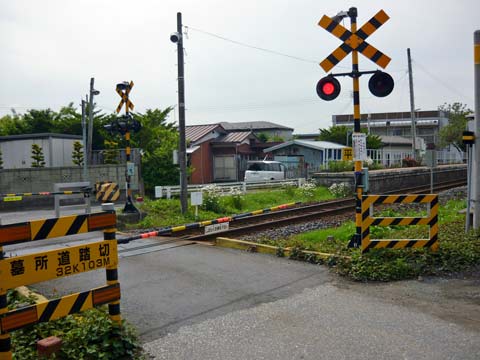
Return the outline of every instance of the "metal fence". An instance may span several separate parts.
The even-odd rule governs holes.
[[[280,188],[287,186],[301,187],[305,182],[305,178],[298,178],[296,179],[278,180],[274,180],[262,182],[243,182],[221,183],[208,184],[188,185],[187,188],[188,193],[199,192],[209,187],[215,186],[223,196],[231,193],[232,189],[233,188],[239,189],[243,193],[253,190]],[[169,199],[180,194],[180,186],[155,186],[155,198],[165,198]]]
[[[102,150],[92,150],[92,165],[117,164],[126,164],[126,153],[125,149],[104,149]],[[140,164],[141,160],[141,154],[139,148],[131,148],[130,161],[138,165]]]

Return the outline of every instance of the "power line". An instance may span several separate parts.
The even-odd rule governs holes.
[[[187,30],[193,30],[213,37],[232,43],[249,48],[258,50],[272,54],[285,57],[304,62],[317,64],[320,62],[309,59],[307,59],[296,56],[291,55],[273,50],[245,43],[235,40],[230,39],[223,36],[219,35],[206,31],[192,27],[184,25]]]
[[[419,63],[416,61],[412,59],[412,62],[421,70],[428,75],[434,80],[436,81],[450,91],[464,98],[469,98],[467,99],[473,100],[473,98],[472,97],[462,93],[456,89],[453,88],[441,79],[428,71],[428,70]]]

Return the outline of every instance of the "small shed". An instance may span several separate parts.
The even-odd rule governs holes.
[[[331,161],[341,160],[342,156],[342,149],[346,147],[340,144],[324,141],[302,140],[296,139],[274,146],[270,147],[264,150],[264,153],[267,153],[273,160],[283,162],[287,169],[291,171],[297,168],[299,176],[305,176],[308,171],[315,171],[319,169],[323,166],[327,166],[328,162]]]
[[[64,134],[48,133],[39,133],[35,134],[27,134],[4,136],[0,136],[0,148],[2,153],[3,165],[3,169],[26,168],[30,168],[32,163],[32,144],[38,144],[42,149],[45,161],[45,167],[56,167],[73,166],[72,158],[73,148],[73,144],[77,141],[83,144],[81,136]]]

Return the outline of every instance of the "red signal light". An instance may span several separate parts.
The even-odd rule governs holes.
[[[333,100],[339,95],[341,88],[339,81],[332,76],[328,76],[323,78],[317,83],[316,90],[319,97],[324,100],[329,101]]]

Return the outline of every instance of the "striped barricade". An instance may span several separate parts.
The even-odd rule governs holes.
[[[425,194],[423,195],[362,195],[362,229],[361,248],[363,253],[371,249],[388,248],[400,249],[401,248],[417,248],[428,247],[435,251],[439,248],[438,235],[438,194]],[[370,239],[370,226],[390,226],[392,225],[424,225],[429,226],[429,239]],[[426,217],[373,217],[371,211],[374,205],[389,204],[397,204],[399,203],[405,204],[410,203],[421,203],[429,205],[429,210]]]
[[[110,318],[117,323],[121,324],[120,305],[120,285],[118,281],[118,257],[116,235],[116,216],[114,210],[110,210],[98,213],[76,215],[25,222],[0,226],[0,360],[12,359],[10,336],[9,332],[34,324],[57,319],[75,313],[84,311],[103,304],[108,304]],[[69,276],[99,269],[106,269],[107,286],[105,286],[51,300],[9,311],[7,307],[7,291],[16,287]],[[2,246],[32,241],[36,241],[89,232],[103,230],[103,240],[36,253],[5,258]]]
[[[101,183],[96,183],[96,200],[102,202],[102,203],[115,201],[119,199],[120,193],[119,185],[113,182],[99,182]]]

